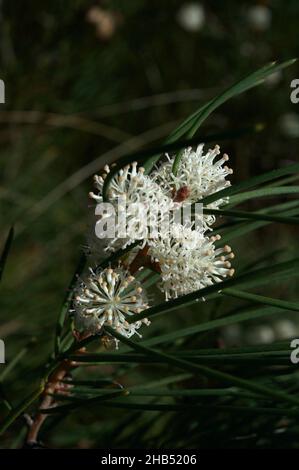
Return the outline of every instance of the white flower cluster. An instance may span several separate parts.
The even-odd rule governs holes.
[[[172,172],[175,157],[171,158],[167,155],[167,162],[162,164],[153,174],[154,181],[164,187],[168,195],[172,195],[177,202],[180,202],[179,193],[182,188],[186,188],[187,196],[181,203],[183,205],[199,201],[208,196],[225,188],[231,184],[224,178],[233,173],[233,170],[223,165],[230,158],[225,153],[223,157],[215,161],[216,157],[220,154],[220,149],[217,144],[214,149],[210,149],[207,153],[203,154],[203,144],[200,144],[195,151],[190,147],[183,151],[176,174]],[[203,219],[203,226],[206,231],[215,221],[214,215],[205,215]],[[219,199],[213,203],[206,206],[206,208],[213,209],[217,209],[228,200]]]
[[[173,223],[167,237],[158,238],[149,242],[150,247],[149,252],[155,262],[159,263],[162,280],[161,288],[165,292],[166,300],[193,292],[221,281],[224,277],[233,275],[234,271],[231,267],[229,260],[234,257],[230,247],[226,245],[222,248],[215,249],[214,242],[220,239],[219,235],[212,237],[205,237],[204,232],[194,230],[190,227]]]
[[[123,268],[119,267],[115,269],[107,268],[98,273],[90,269],[88,275],[78,283],[74,298],[75,324],[77,329],[87,331],[93,334],[100,333],[104,326],[109,325],[128,338],[136,333],[140,336],[137,330],[141,327],[142,323],[149,325],[149,321],[145,319],[130,324],[127,319],[131,316],[139,313],[148,307],[145,294],[139,282]]]
[[[144,174],[144,167],[137,168],[137,162],[133,163],[120,170],[112,179],[109,188],[108,196],[109,202],[113,204],[117,216],[116,220],[115,233],[117,234],[122,232],[122,228],[123,219],[118,211],[121,207],[121,212],[126,213],[126,225],[131,228],[130,232],[136,234],[136,237],[121,238],[117,237],[106,240],[105,251],[117,251],[118,249],[125,248],[139,239],[139,235],[143,227],[143,222],[135,209],[140,204],[147,211],[154,207],[159,210],[150,212],[155,215],[156,220],[151,220],[152,226],[159,226],[161,221],[174,207],[174,203],[163,190],[161,186],[150,177]],[[103,189],[104,181],[108,173],[110,173],[110,169],[107,164],[104,169],[105,173],[101,176],[95,175],[94,180],[97,193],[91,192],[88,195],[98,204],[103,202]],[[107,217],[112,216],[108,213]]]
[[[208,235],[215,220],[214,216],[204,215],[202,224],[199,228],[194,222],[184,223],[173,222],[163,231],[157,230],[154,235],[139,243],[132,252],[126,267],[120,265],[115,269],[107,268],[99,272],[91,270],[78,285],[74,304],[76,328],[87,331],[93,334],[101,332],[105,325],[110,325],[126,337],[130,337],[137,332],[142,323],[149,324],[147,319],[130,323],[127,318],[149,308],[141,284],[131,275],[142,266],[151,267],[161,274],[160,288],[164,293],[167,300],[195,291],[219,282],[234,273],[229,260],[234,257],[230,247],[216,248],[215,243],[220,240],[220,235]],[[196,150],[188,148],[183,151],[175,173],[173,171],[174,157],[167,156],[167,161],[161,164],[149,175],[145,175],[144,169],[135,162],[118,171],[110,181],[108,195],[109,200],[119,212],[119,207],[125,207],[129,215],[129,223],[138,227],[142,222],[134,212],[130,212],[130,204],[141,202],[147,209],[155,205],[160,208],[155,222],[157,226],[169,213],[188,204],[193,203],[225,188],[231,184],[225,179],[233,171],[223,164],[229,159],[227,155],[217,159],[220,152],[219,147],[203,152],[203,145],[199,145]],[[103,176],[95,176],[95,191],[89,195],[97,204],[103,202],[103,185],[110,168],[106,166]],[[106,250],[113,251],[124,248],[137,241],[131,237],[122,238],[116,237],[106,241]],[[216,209],[226,203],[228,199],[219,199],[206,207]],[[118,222],[121,220],[121,214],[116,213]],[[97,244],[92,251],[99,249]]]

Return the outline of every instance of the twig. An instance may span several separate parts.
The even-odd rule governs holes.
[[[77,367],[78,363],[69,359],[64,359],[50,375],[41,395],[41,400],[39,410],[42,410],[56,405],[55,399],[52,395],[56,392],[63,394],[67,393],[66,387],[67,388],[71,387],[62,383],[63,379],[67,376],[70,370]],[[40,412],[28,422],[27,420],[29,429],[26,438],[26,445],[32,445],[38,443],[38,437],[40,429],[47,417],[47,415]],[[87,348],[83,347],[76,351],[76,353],[85,353],[86,349]],[[77,335],[75,335],[76,340],[81,340],[86,338]]]
[[[131,274],[133,275],[137,272],[139,268],[143,267],[148,268],[156,272],[161,273],[161,269],[159,263],[157,262],[152,261],[150,256],[148,254],[149,247],[150,246],[146,245],[141,249],[140,249],[128,268]]]

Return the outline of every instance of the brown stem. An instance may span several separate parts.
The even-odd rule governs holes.
[[[147,267],[157,272],[161,272],[160,266],[158,262],[153,262],[148,254],[149,247],[150,246],[146,245],[141,249],[140,249],[136,256],[128,268],[131,274],[133,275],[137,272],[140,267]]]
[[[147,254],[149,249],[148,245],[146,245],[141,249],[139,250],[131,264],[130,263],[129,270],[132,275],[133,275],[137,272],[140,267],[144,266],[145,261],[147,257]]]
[[[71,369],[77,367],[78,363],[73,361],[69,359],[65,359],[60,363],[54,371],[50,375],[46,384],[43,392],[41,396],[41,400],[39,408],[41,410],[48,408],[55,405],[55,399],[52,395],[56,392],[66,394],[68,390],[60,384]],[[46,419],[48,415],[41,413],[37,413],[35,417],[28,423],[29,429],[26,438],[26,443],[30,445],[38,442],[38,435],[42,425]],[[79,341],[83,339],[78,333],[74,334],[75,338]],[[87,350],[84,348],[80,348],[76,353],[83,353]]]
[[[75,366],[73,361],[68,360],[64,360],[50,376],[41,397],[41,401],[39,409],[45,409],[50,407],[54,405],[55,400],[50,394],[54,394],[58,387],[60,382],[64,379],[65,376],[71,368]],[[26,443],[29,444],[36,443],[38,440],[38,435],[41,427],[48,415],[42,413],[38,413],[32,421],[28,431],[26,439]]]

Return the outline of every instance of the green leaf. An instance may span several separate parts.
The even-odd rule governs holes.
[[[271,197],[279,195],[290,194],[295,194],[299,193],[299,186],[286,186],[284,187],[269,187],[246,192],[231,196],[229,202],[229,206],[238,204],[242,202],[246,201],[250,199],[264,197]]]
[[[207,209],[203,208],[203,213],[217,216],[221,217],[222,216],[237,218],[253,220],[257,220],[273,222],[298,225],[299,223],[299,218],[280,216],[274,215],[264,214],[257,212],[252,212],[235,210],[215,209]]]
[[[283,176],[299,172],[299,164],[296,163],[282,168],[273,170],[251,178],[223,189],[212,194],[197,202],[205,204],[205,206],[220,199],[233,196],[233,195],[238,194],[244,191],[270,181],[275,180]]]
[[[235,365],[239,363],[256,364],[262,365],[267,364],[276,365],[280,364],[290,366],[290,356],[291,352],[289,348],[286,350],[264,351],[241,353],[228,353],[224,350],[214,350],[213,352],[199,351],[193,351],[192,354],[180,351],[178,352],[172,352],[173,357],[187,359],[193,363],[208,364],[230,364]],[[70,359],[75,361],[82,365],[109,364],[113,363],[122,364],[134,363],[141,364],[165,363],[165,359],[149,356],[142,354],[135,354],[131,353],[125,354],[102,353],[96,354],[88,354],[80,356],[75,355],[70,357]]]
[[[87,407],[88,406],[97,404],[103,401],[112,399],[121,396],[126,395],[129,393],[124,389],[95,397],[89,399],[75,400],[73,396],[74,403],[66,405],[57,406],[53,408],[44,408],[39,410],[41,413],[46,414],[67,413],[76,409],[83,406]],[[64,397],[59,397],[62,399]]]
[[[256,397],[257,395],[253,394],[249,395],[248,392],[242,393],[240,390],[231,388],[217,389],[180,389],[176,390],[164,389],[153,390],[143,389],[139,389],[135,391],[136,386],[129,389],[130,397],[134,396],[165,397],[222,397],[239,395],[246,396]],[[72,388],[73,393],[77,392],[77,388]],[[100,393],[108,393],[103,388]],[[94,390],[95,394],[99,392],[99,390]],[[86,393],[90,393],[90,390],[86,390]]]
[[[253,231],[270,223],[270,221],[258,221],[254,222],[244,222],[235,224],[232,226],[217,229],[217,231],[222,237],[220,242],[223,244]],[[284,213],[284,216],[290,216],[299,214],[299,205],[298,201],[288,201],[290,202],[275,205],[257,212],[262,214],[267,213],[272,213],[272,211],[279,215]]]
[[[296,303],[267,297],[259,295],[241,291],[234,289],[226,289],[223,291],[223,295],[227,295],[244,300],[247,300],[251,302],[261,303],[261,304],[274,306],[283,309],[294,311],[299,311],[299,302]]]
[[[183,359],[176,358],[168,354],[163,353],[147,347],[138,343],[136,343],[120,334],[110,327],[105,327],[109,334],[138,352],[144,353],[148,356],[156,357],[185,371],[189,371],[206,377],[214,379],[223,383],[230,383],[241,388],[266,396],[274,398],[299,406],[299,399],[279,390],[274,389],[239,377],[234,376],[225,372],[209,368],[208,367],[192,363]]]
[[[7,397],[3,389],[3,386],[1,382],[0,383],[0,404],[2,403],[10,413],[13,409],[13,406],[9,399]]]
[[[216,397],[229,396],[230,392],[222,393],[218,393],[226,390],[217,389],[203,390],[203,394],[201,390],[188,390],[165,391],[157,392],[134,392],[132,388],[125,391],[131,398],[135,396],[156,397],[193,397],[192,402],[183,404],[170,402],[166,403],[153,403],[149,402],[143,403],[139,403],[133,402],[126,398],[121,401],[105,399],[103,398],[108,398],[108,394],[91,397],[88,395],[82,395],[83,398],[55,395],[55,399],[63,401],[74,401],[69,405],[64,405],[50,409],[40,410],[44,413],[49,414],[58,410],[61,413],[68,412],[80,407],[84,400],[88,405],[97,403],[105,407],[150,411],[161,411],[165,412],[170,411],[176,412],[192,410],[201,410],[205,411],[210,409],[215,412],[216,410],[230,413],[234,412],[239,413],[239,412],[268,414],[282,416],[291,416],[295,417],[299,415],[299,410],[277,407],[244,406],[236,405],[218,404],[217,402],[210,406],[201,403],[196,403],[196,397],[201,398],[205,397],[209,398]],[[239,398],[255,398],[256,395],[248,392],[244,392],[240,390],[235,390],[235,393],[231,393],[231,397],[237,394]]]
[[[100,388],[104,386],[108,387],[109,386],[114,387],[118,387],[121,385],[111,378],[100,378],[102,379],[92,380],[75,380],[73,379],[69,380],[65,380],[62,382],[76,386],[87,386],[91,388]],[[106,390],[110,390],[107,387]]]
[[[170,138],[173,141],[184,135],[194,135],[195,132],[206,118],[216,109],[222,104],[231,98],[248,90],[260,84],[270,75],[275,72],[291,65],[295,63],[297,59],[292,59],[279,64],[272,62],[267,64],[239,81],[219,95],[201,107],[184,121],[176,130],[171,133]]]
[[[206,411],[210,410],[211,414],[217,411],[240,414],[241,413],[257,415],[256,414],[266,415],[270,413],[270,415],[298,417],[299,411],[286,408],[281,408],[249,406],[218,405],[209,406],[200,404],[201,405],[187,403],[181,404],[137,403],[131,403],[125,402],[114,401],[103,403],[103,406],[111,408],[121,408],[131,410],[157,411],[168,412],[183,412],[189,410],[199,410]]]
[[[0,279],[1,281],[2,277],[7,260],[9,252],[11,248],[14,235],[14,229],[15,228],[11,227],[8,234],[3,251],[1,255],[0,262]]]
[[[192,137],[201,125],[209,116],[213,111],[230,99],[250,89],[263,83],[268,76],[275,72],[291,65],[296,61],[296,59],[292,59],[279,64],[273,62],[263,67],[239,81],[219,95],[201,107],[181,124],[170,136],[169,140],[174,141],[183,136]],[[181,155],[178,154],[174,162],[172,171],[175,175],[179,165]]]
[[[148,318],[154,315],[160,314],[176,310],[184,306],[191,305],[201,299],[230,287],[242,286],[246,287],[265,284],[278,279],[282,279],[292,273],[299,274],[299,258],[287,262],[279,263],[273,266],[258,269],[238,276],[233,279],[229,279],[215,284],[175,299],[169,300],[148,309],[127,319],[128,323],[134,323],[137,319]]]
[[[41,384],[39,388],[38,388],[27,397],[15,408],[7,415],[4,421],[0,427],[0,435],[4,433],[9,426],[31,405],[41,394],[43,392],[44,384]]]
[[[185,328],[178,329],[178,330],[151,338],[144,341],[143,344],[150,346],[167,343],[171,343],[178,339],[209,331],[229,325],[262,318],[269,316],[282,313],[281,308],[267,307],[262,307],[258,308],[254,307],[250,307],[241,313],[227,316],[223,318],[208,321],[200,324]]]
[[[54,343],[55,353],[56,357],[59,353],[61,348],[61,337],[63,329],[65,322],[66,316],[69,310],[73,295],[73,290],[77,281],[78,277],[82,272],[85,266],[86,262],[86,258],[84,254],[82,254],[79,261],[70,283],[64,300],[59,314],[56,326],[55,342]]]

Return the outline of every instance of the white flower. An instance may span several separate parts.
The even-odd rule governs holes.
[[[207,153],[203,153],[204,144],[200,144],[195,151],[190,147],[183,151],[176,175],[172,171],[174,157],[170,158],[167,154],[167,162],[163,163],[152,175],[155,181],[163,186],[169,195],[172,195],[175,201],[182,202],[182,205],[199,201],[203,198],[230,186],[230,182],[224,178],[234,172],[231,169],[222,165],[230,159],[225,153],[222,158],[216,160],[216,157],[221,153],[218,144],[214,149],[210,149]],[[206,230],[216,221],[214,215],[205,215],[203,219],[203,225]],[[205,207],[215,210],[228,201],[225,199],[219,199]],[[183,192],[183,198],[180,198],[180,192]]]
[[[147,237],[142,236],[147,233],[148,227],[145,221],[149,220],[149,212],[151,217],[150,222],[154,228],[158,227],[165,216],[169,214],[174,205],[172,198],[165,194],[163,190],[151,177],[144,174],[144,168],[138,167],[136,161],[120,170],[112,179],[109,185],[108,197],[110,203],[112,203],[116,213],[116,219],[115,228],[116,236],[107,241],[106,251],[115,251],[121,248],[124,248],[137,240],[141,240],[141,246],[145,243],[142,239]],[[97,193],[90,192],[90,197],[98,203],[103,203],[103,190],[104,180],[106,176],[110,171],[109,167],[105,166],[106,175],[100,176],[95,175],[94,180]],[[121,213],[126,215],[125,227],[119,213],[119,207]],[[125,238],[118,235],[126,229]]]
[[[137,331],[143,323],[149,325],[150,322],[146,319],[132,323],[128,323],[127,319],[128,317],[139,313],[148,307],[146,297],[140,284],[129,272],[120,267],[115,269],[107,268],[100,272],[95,272],[90,268],[90,272],[84,279],[80,281],[76,289],[74,301],[75,319],[75,325],[76,329],[95,334],[100,333],[102,329],[105,325],[109,325],[121,334],[129,338],[136,333],[139,336],[141,336]]]
[[[172,224],[168,234],[149,241],[149,253],[153,261],[159,263],[162,278],[161,289],[165,294],[166,300],[190,293],[219,282],[228,276],[232,276],[234,272],[228,260],[234,257],[230,247],[226,246],[225,247],[216,249],[214,245],[215,241],[220,239],[219,235],[209,238],[205,236],[204,231],[195,230],[191,227],[185,226],[178,224]]]

